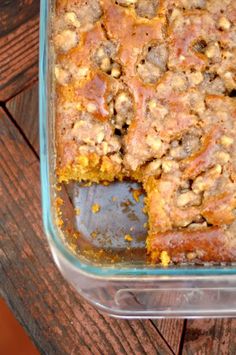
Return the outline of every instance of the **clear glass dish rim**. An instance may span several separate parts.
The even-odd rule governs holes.
[[[51,208],[50,183],[49,172],[50,174],[49,161],[48,130],[47,129],[48,110],[47,81],[48,57],[48,35],[47,28],[48,28],[50,0],[41,0],[40,11],[40,40],[39,63],[39,105],[40,159],[41,191],[43,221],[44,227],[49,243],[52,242],[63,257],[78,270],[91,276],[106,277],[124,277],[130,276],[131,278],[139,276],[158,276],[156,277],[167,276],[173,277],[182,276],[196,275],[209,276],[236,275],[236,267],[231,266],[211,267],[171,267],[165,268],[153,267],[130,267],[118,268],[106,266],[96,266],[87,264],[81,261],[70,252],[66,247],[58,235],[52,219]]]

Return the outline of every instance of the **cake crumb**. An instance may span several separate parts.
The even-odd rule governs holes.
[[[91,209],[94,214],[99,212],[101,208],[99,204],[95,203],[96,204],[93,204]]]
[[[155,250],[151,252],[150,256],[150,260],[152,264],[156,264],[159,258],[159,251],[157,250]]]
[[[148,225],[146,221],[143,225],[144,228],[147,229]]]
[[[93,238],[96,238],[97,236],[97,232],[95,231],[94,230],[91,234],[92,239]]]
[[[163,267],[167,267],[169,265],[170,261],[170,257],[167,252],[168,251],[162,251],[160,255],[160,257],[161,263]]]
[[[130,229],[130,231],[134,231],[135,227],[134,229],[134,226],[131,226]]]
[[[70,250],[74,253],[76,253],[77,247],[77,245],[75,244],[70,244],[69,249],[70,247]]]
[[[130,206],[131,204],[130,200],[125,200],[122,204],[125,206]]]
[[[117,201],[117,197],[113,196],[112,199],[113,202]]]
[[[142,193],[141,189],[133,189],[132,192],[133,197],[136,202],[138,202],[141,200],[139,198]]]
[[[81,183],[81,186],[84,187],[90,187],[92,184],[91,180],[90,182],[85,182]]]
[[[142,212],[145,214],[147,214],[147,207],[145,207],[147,206],[143,207]]]
[[[131,242],[133,239],[131,235],[127,234],[126,234],[124,238],[126,241]]]
[[[56,223],[58,227],[62,227],[64,223],[62,217],[61,219],[62,214],[61,207],[62,206],[64,202],[63,201],[60,197],[57,197],[55,200],[56,216]]]
[[[55,205],[56,209],[60,208],[60,206],[62,206],[64,202],[63,202],[62,198],[58,197],[55,199]]]
[[[62,227],[64,223],[62,219],[63,218],[58,217],[60,218],[57,218],[56,223],[58,227]]]
[[[80,233],[77,231],[75,231],[72,235],[74,239],[78,239],[80,237]]]
[[[81,213],[80,208],[75,208],[75,214],[79,216],[80,214]]]

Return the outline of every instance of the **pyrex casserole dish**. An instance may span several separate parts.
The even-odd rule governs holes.
[[[84,237],[79,246],[79,250],[74,251],[63,232],[58,225],[58,207],[56,203],[59,193],[56,188],[55,161],[54,103],[55,95],[52,71],[54,57],[50,40],[51,28],[51,22],[55,1],[41,1],[40,55],[40,121],[41,167],[43,214],[45,229],[55,262],[66,279],[87,299],[103,311],[117,317],[202,317],[233,316],[236,311],[236,270],[235,265],[223,265],[219,266],[203,265],[182,265],[164,268],[147,264],[143,256],[145,231],[143,227],[145,220],[141,204],[128,204],[124,202],[132,199],[130,190],[138,187],[132,183],[115,183],[108,186],[98,186],[82,187],[74,183],[66,189],[69,195],[66,218],[68,224],[75,225],[77,229]],[[137,237],[128,247],[121,235],[126,233],[135,225],[137,232]],[[102,207],[99,217],[91,215],[90,209],[93,204],[99,202]],[[81,216],[75,216],[68,212],[71,204],[73,208],[82,207]],[[93,251],[102,248],[106,250],[106,254],[98,259]],[[94,229],[99,233],[99,238],[93,239],[88,237]],[[118,197],[118,203],[111,204],[112,197]]]

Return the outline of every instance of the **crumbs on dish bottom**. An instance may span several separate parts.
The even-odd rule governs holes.
[[[98,213],[100,211],[101,207],[98,203],[94,203],[96,204],[93,204],[91,209],[94,214]]]

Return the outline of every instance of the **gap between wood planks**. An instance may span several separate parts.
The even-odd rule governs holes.
[[[187,319],[184,319],[183,325],[182,332],[180,340],[179,348],[178,353],[178,355],[182,355],[184,347],[185,333],[186,335],[187,325]]]
[[[37,83],[38,83],[38,77],[35,77],[30,81],[26,83],[23,87],[20,87],[18,91],[14,93],[6,100],[0,100],[0,107],[6,107],[6,104],[25,91],[26,91],[32,87]]]
[[[20,126],[11,114],[5,104],[5,103],[1,106],[8,117],[20,133],[23,138],[24,139],[26,143],[30,148],[37,158],[38,160],[40,159],[39,155],[32,144],[31,143],[26,135]]]

